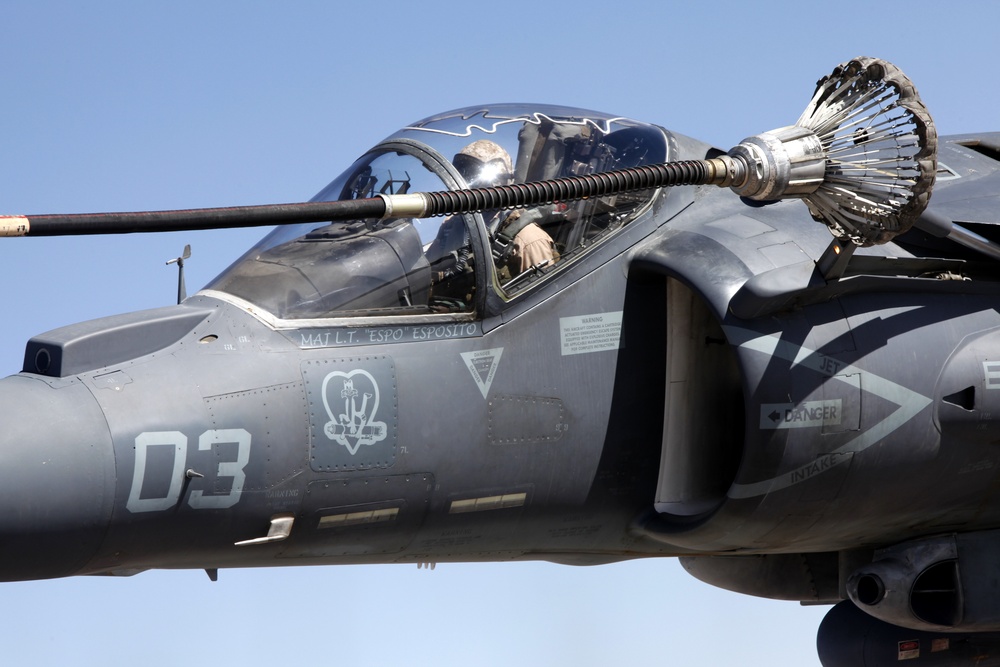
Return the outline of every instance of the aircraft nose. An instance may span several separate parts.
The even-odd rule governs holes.
[[[114,489],[114,457],[111,437],[102,411],[88,388],[77,381],[48,382],[26,375],[18,375],[0,379],[0,581],[9,581],[67,576],[78,572],[97,551],[110,520]]]

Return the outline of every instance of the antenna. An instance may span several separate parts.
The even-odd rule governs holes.
[[[191,257],[191,247],[188,243],[184,248],[182,255],[176,258],[167,261],[166,265],[177,263],[179,272],[178,277],[178,282],[177,303],[179,304],[187,298],[184,274],[184,261]]]

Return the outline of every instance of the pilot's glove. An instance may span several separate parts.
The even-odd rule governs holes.
[[[470,247],[466,246],[456,250],[452,251],[443,257],[434,265],[435,270],[434,279],[435,284],[459,275],[472,272],[473,258],[473,254]]]

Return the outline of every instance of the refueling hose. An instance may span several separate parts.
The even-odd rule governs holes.
[[[709,160],[694,160],[648,165],[606,172],[550,180],[464,190],[420,193],[426,200],[426,215],[435,216],[477,211],[537,206],[562,201],[571,201],[641,190],[673,186],[706,184],[707,173],[715,173]]]
[[[813,98],[796,124],[747,138],[726,155],[704,160],[679,161],[550,180],[454,191],[381,195],[368,199],[174,211],[0,217],[0,236],[128,233],[233,228],[358,219],[417,218],[535,206],[657,188],[684,185],[714,185],[730,188],[740,196],[767,201],[789,198],[803,198],[813,218],[827,225],[835,237],[862,246],[884,243],[909,229],[926,207],[935,178],[937,137],[934,125],[910,80],[891,63],[861,56],[835,68],[832,74],[820,80]]]
[[[496,209],[519,208],[669,186],[725,182],[732,167],[724,157],[708,160],[680,161],[551,180],[465,190],[378,196],[364,199],[320,202],[163,211],[23,216],[0,216],[0,236],[42,236],[133,233],[235,228],[387,217],[429,217]]]

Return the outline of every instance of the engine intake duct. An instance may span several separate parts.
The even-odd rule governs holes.
[[[663,436],[658,484],[654,506],[657,512],[685,521],[708,516],[721,506],[737,474],[743,451],[745,411],[738,360],[719,323],[702,297],[673,277],[667,280],[667,362]]]

